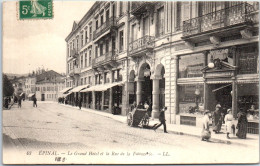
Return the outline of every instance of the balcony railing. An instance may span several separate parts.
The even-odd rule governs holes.
[[[152,48],[154,48],[154,41],[155,37],[153,36],[145,36],[143,37],[138,39],[130,43],[129,42],[129,46],[128,50],[130,54],[131,54],[144,50]]]
[[[253,17],[250,13],[254,11],[254,10],[253,6],[247,3],[241,3],[241,4],[233,6],[204,15],[200,17],[193,18],[189,20],[183,21],[183,37],[188,36],[200,33],[225,27],[233,26],[239,24],[249,24],[253,22]]]
[[[70,51],[70,56],[73,56],[71,57],[76,58],[78,55],[78,50],[77,49],[73,49],[71,50]]]
[[[96,66],[110,62],[114,60],[116,60],[116,51],[110,51],[108,52],[103,54],[103,55],[96,58],[92,60],[92,66],[96,67]]]
[[[75,68],[71,70],[70,69],[69,74],[70,76],[79,75],[81,71],[81,69],[79,68]]]
[[[100,36],[105,32],[111,28],[115,26],[116,26],[116,18],[114,17],[110,17],[110,18],[96,29],[93,33],[93,38],[94,40]]]
[[[133,1],[131,4],[131,8],[130,10],[131,14],[135,15],[138,14],[143,13],[141,12],[146,12],[147,10],[146,6],[152,7],[155,2],[139,1],[141,2],[137,1]]]

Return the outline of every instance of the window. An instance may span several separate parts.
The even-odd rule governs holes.
[[[87,59],[87,52],[85,52],[85,66],[86,68],[88,64],[87,61],[88,57]]]
[[[92,63],[91,58],[92,57],[91,50],[89,50],[89,65],[93,64]]]
[[[104,22],[104,16],[102,14],[100,18],[101,22],[100,24],[102,25]]]
[[[110,13],[109,8],[106,12],[106,22],[110,20],[109,19],[110,14],[109,11]]]
[[[121,69],[117,69],[119,70],[116,70],[112,72],[113,78],[113,82],[117,82],[122,81],[122,73]]]
[[[91,75],[90,77],[89,75],[88,80],[88,82],[91,86],[92,84]]]
[[[203,85],[195,84],[188,84],[186,85],[182,85],[178,86],[179,93],[179,112],[182,113],[190,113],[195,112],[195,108],[196,109],[200,110],[197,112],[203,112],[204,108],[204,87]]]
[[[88,31],[86,29],[85,34],[85,43],[89,42],[88,41]]]
[[[95,76],[96,82],[96,84],[102,84],[103,79],[101,74],[99,74]]]
[[[163,7],[159,9],[158,8],[157,19],[158,17],[157,21],[158,19],[157,24],[157,36],[161,36],[164,35],[164,7]]]
[[[96,29],[98,29],[98,18],[96,21]]]
[[[85,77],[84,80],[84,84],[87,84],[87,77]]]
[[[196,54],[194,54],[182,56],[180,56],[179,61],[179,78],[183,78],[198,77],[202,77],[203,75],[201,71],[201,70],[204,66],[204,54],[200,53]]]
[[[81,55],[80,60],[80,67],[83,68],[83,55]]]
[[[135,24],[133,25],[132,26],[132,41],[135,41],[137,38],[137,25]]]
[[[97,59],[98,55],[98,46],[96,46],[95,49],[95,56]]]
[[[82,31],[81,38],[81,47],[83,47],[84,41],[83,33]]]
[[[83,78],[81,78],[81,85],[83,85]]]
[[[79,38],[77,36],[76,43],[76,50],[78,50],[79,46]]]
[[[239,61],[239,74],[254,74],[259,73],[259,69],[258,58],[259,58],[258,54],[258,47],[256,44],[255,46],[249,45],[251,46],[240,47],[240,52],[238,63]]]
[[[123,2],[121,0],[119,3],[119,17],[123,15]]]
[[[149,35],[149,21],[148,17],[147,17],[143,19],[143,36]]]
[[[182,24],[181,26],[182,22],[181,12],[182,10],[181,9],[182,5],[181,7],[181,2],[177,2],[177,8],[176,19],[176,23],[177,25],[176,30],[181,30],[181,28]]]
[[[90,25],[89,32],[89,40],[92,40],[92,27]]]
[[[122,52],[124,48],[124,35],[123,30],[119,32],[119,38],[120,36],[119,43],[119,51]]]
[[[106,53],[110,52],[109,51],[109,40],[106,40]]]
[[[100,56],[103,56],[103,44],[100,44]]]

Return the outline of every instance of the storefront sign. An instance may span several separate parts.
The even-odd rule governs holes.
[[[210,73],[206,73],[205,77],[207,78],[211,78],[214,77],[212,78],[221,77],[232,77],[233,76],[233,72],[231,71],[226,72],[228,71],[222,71],[224,72],[218,72]]]

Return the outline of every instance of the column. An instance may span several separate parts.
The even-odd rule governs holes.
[[[153,101],[152,110],[152,118],[158,118],[159,116],[159,92],[160,94],[159,89],[159,79],[157,78],[153,78],[153,89],[152,93],[153,97],[152,103]]]
[[[95,109],[95,104],[96,100],[95,95],[95,91],[90,92],[92,93],[92,109]]]
[[[208,84],[206,83],[206,79],[204,82],[204,110],[207,110],[208,108],[208,92],[209,94],[208,89]]]
[[[232,78],[232,113],[234,118],[238,117],[237,116],[237,85],[235,81],[235,78]]]
[[[144,81],[144,80],[139,78],[135,81],[137,81],[137,88],[136,97],[137,105],[142,101],[141,97],[142,99],[142,81]]]

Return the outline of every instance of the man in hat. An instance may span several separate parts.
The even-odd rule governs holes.
[[[156,129],[160,127],[162,124],[164,127],[164,133],[168,133],[166,129],[166,125],[165,120],[166,122],[165,117],[165,112],[167,109],[167,107],[164,107],[160,112],[159,119],[160,123],[156,125],[153,126],[154,131],[156,131]]]
[[[214,112],[212,117],[213,119],[212,127],[213,125],[213,130],[216,134],[220,132],[222,124],[222,118],[220,110],[221,106],[222,105],[218,104],[216,106],[216,110]]]
[[[210,115],[210,111],[208,110],[207,109],[204,113],[203,122],[203,127],[202,125],[203,129],[201,135],[201,140],[204,141],[208,141],[210,139],[211,135],[211,133],[209,129],[209,125],[210,117],[209,119]]]

